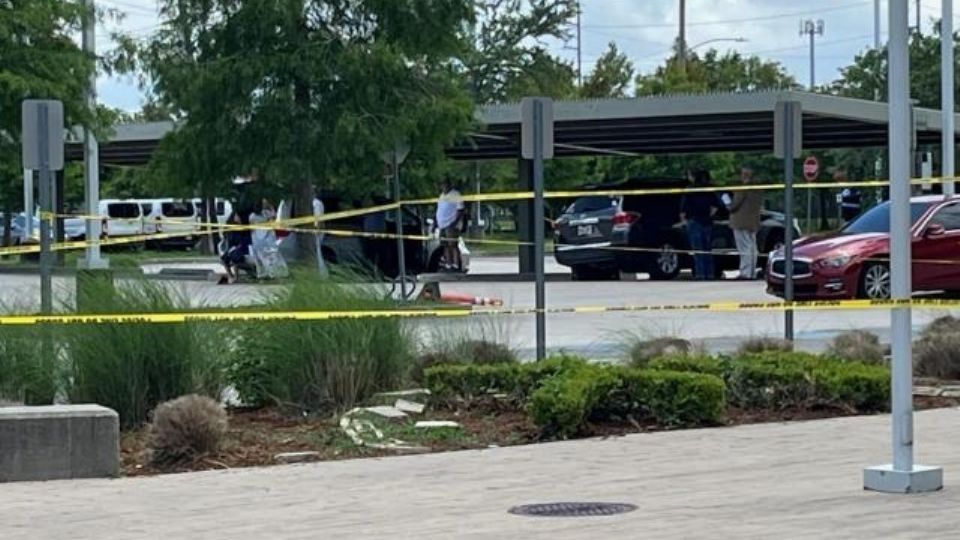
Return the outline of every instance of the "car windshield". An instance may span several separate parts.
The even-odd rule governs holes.
[[[616,199],[608,196],[589,196],[578,199],[566,209],[566,214],[576,214],[593,212],[611,208],[615,206],[617,201]]]
[[[890,233],[890,202],[885,202],[862,214],[842,229],[842,233],[851,235],[869,233]],[[918,219],[926,212],[929,207],[929,203],[914,202],[910,204],[911,220],[911,225],[915,224]]]

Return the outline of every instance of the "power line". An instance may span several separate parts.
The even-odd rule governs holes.
[[[873,2],[860,0],[854,3],[842,6],[782,14],[744,18],[707,21],[686,22],[686,26],[703,26],[738,23],[757,22],[786,18],[799,17],[806,15],[827,13],[851,9],[863,6]],[[657,23],[659,24],[589,25],[584,25],[584,29],[590,28],[627,29],[652,28],[675,28],[677,24],[669,23]]]

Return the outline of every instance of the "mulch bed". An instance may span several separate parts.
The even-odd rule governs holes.
[[[229,410],[229,431],[218,454],[173,467],[157,468],[150,463],[148,446],[149,433],[147,428],[124,432],[121,437],[121,466],[124,476],[134,476],[273,465],[277,463],[273,457],[281,453],[311,451],[319,453],[315,461],[335,460],[396,455],[394,451],[380,450],[357,446],[341,431],[335,418],[296,417],[276,409],[244,410]],[[540,441],[540,433],[523,411],[479,407],[468,411],[429,410],[417,420],[454,420],[463,427],[463,436],[410,442],[434,452],[485,448],[534,443]],[[726,426],[773,422],[798,421],[850,416],[855,412],[840,409],[747,411],[730,407],[727,412]],[[641,432],[663,431],[664,427],[628,420],[622,423],[589,425],[585,436],[611,437]],[[918,410],[957,406],[960,402],[957,398],[916,396],[913,403]]]

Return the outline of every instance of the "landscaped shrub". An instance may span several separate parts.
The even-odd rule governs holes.
[[[152,423],[150,429],[149,446],[153,463],[162,466],[173,465],[215,453],[219,447],[227,429],[227,415],[221,406],[209,397],[194,395],[189,395],[162,403],[154,410]]]
[[[518,363],[516,353],[505,344],[480,339],[478,340],[466,340],[432,350],[422,354],[418,358],[411,378],[417,382],[423,382],[423,374],[426,369],[438,365],[461,364],[488,365]]]
[[[330,411],[348,409],[376,393],[399,388],[410,371],[414,356],[414,339],[408,327],[399,318],[335,318],[313,321],[277,321],[266,324],[251,323],[241,327],[235,359],[229,371],[231,381],[245,404],[274,404],[314,411]],[[295,275],[291,282],[266,298],[265,311],[341,311],[394,309],[396,304],[383,299],[382,291],[360,285],[336,278],[320,280],[313,275]]]
[[[960,378],[960,319],[949,316],[945,316],[935,320],[926,327],[920,337],[914,345],[914,355],[915,375],[955,380]]]
[[[117,410],[123,427],[135,427],[146,421],[149,413],[160,403],[184,395],[194,393],[218,398],[224,386],[224,361],[231,345],[230,326],[208,322],[188,322],[171,324],[139,323],[71,325],[58,330],[64,343],[67,365],[66,390],[70,401],[76,403],[97,403]],[[112,287],[107,284],[90,284],[103,290],[89,291],[84,308],[93,313],[161,313],[189,311],[195,309],[188,297],[168,284],[146,281],[128,281]]]
[[[691,357],[682,356],[657,359],[651,363],[651,368],[713,374],[722,376],[726,386],[728,401],[734,406],[747,409],[807,409],[819,406],[839,406],[859,412],[885,411],[889,401],[889,372],[886,367],[839,360],[835,358],[802,353],[767,352],[733,358]]]
[[[58,346],[51,328],[36,326],[0,326],[0,399],[31,405],[52,404],[56,395],[62,368],[57,360]]]
[[[491,394],[507,394],[513,401],[521,403],[546,379],[563,371],[585,365],[585,360],[574,357],[557,356],[538,362],[522,364],[496,364],[492,365],[450,364],[431,367],[425,371],[425,385],[440,402],[451,404],[457,402],[469,402]]]
[[[546,380],[531,396],[529,404],[532,419],[548,435],[567,437],[580,432],[587,420],[599,422],[624,421],[629,418],[635,421],[653,421],[662,426],[688,427],[719,422],[725,408],[724,386],[720,379],[712,375],[593,365],[586,365],[562,372]]]
[[[884,349],[880,342],[879,337],[872,333],[860,330],[855,330],[837,335],[832,341],[826,352],[828,356],[840,359],[881,365],[884,361]]]
[[[768,336],[760,336],[751,338],[741,343],[737,351],[738,355],[760,353],[773,351],[784,352],[791,352],[793,349],[793,342],[786,340]]]
[[[629,365],[632,367],[641,368],[646,367],[649,362],[656,358],[667,356],[678,356],[690,354],[695,350],[692,343],[683,339],[671,337],[660,337],[647,340],[637,339],[630,344],[628,353],[629,357]]]
[[[604,367],[584,365],[555,375],[546,379],[531,395],[529,401],[529,409],[533,422],[541,428],[546,435],[564,438],[576,434],[597,406],[615,391],[619,381],[613,370]]]

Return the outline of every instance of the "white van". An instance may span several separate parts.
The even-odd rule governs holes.
[[[166,246],[192,247],[196,242],[200,232],[199,213],[191,200],[164,198],[162,199],[139,199],[135,201],[140,207],[143,214],[143,226],[144,234],[175,234],[178,236],[159,239],[155,241],[148,241],[151,245]]]
[[[228,200],[217,197],[215,201],[216,223],[223,225],[233,210],[232,203]],[[200,198],[194,198],[193,203],[197,210],[198,215],[202,216],[204,201]]]
[[[110,237],[118,237],[139,235],[143,234],[143,212],[139,203],[130,200],[106,199],[99,202],[99,214],[104,217],[106,234]]]

